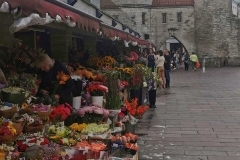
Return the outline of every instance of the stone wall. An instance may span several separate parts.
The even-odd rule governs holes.
[[[14,38],[14,34],[11,34],[9,31],[9,26],[13,23],[13,19],[14,20],[12,15],[8,13],[0,13],[0,20],[1,18],[0,25],[0,44],[4,45],[5,46],[12,46],[13,44]]]
[[[195,51],[195,40],[194,19],[194,11],[193,7],[189,6],[190,7],[172,8],[156,8],[152,9],[152,18],[153,16],[151,27],[152,27],[151,36],[153,41],[156,45],[158,50],[159,49],[160,49],[165,42],[170,36],[170,35],[174,37],[180,42],[181,42],[189,53]],[[167,17],[167,23],[163,23],[162,20],[162,14],[165,13]],[[179,23],[177,20],[177,13],[181,13],[182,20]]]
[[[116,10],[104,10],[112,15],[119,15],[119,20],[126,24],[130,24],[129,26],[141,34],[142,38],[144,38],[144,34],[149,34],[149,41],[154,43],[159,50],[165,42],[170,36],[168,29],[174,29],[174,37],[180,41],[185,47],[189,53],[195,51],[195,39],[194,9],[192,6],[184,7],[170,7],[172,8],[164,7],[157,7],[153,8],[147,7],[139,7],[133,5],[132,7],[128,6],[129,7],[119,7],[122,9]],[[162,23],[162,13],[167,13],[167,23]],[[177,22],[177,15],[178,11],[182,13],[182,22]],[[142,24],[142,14],[144,11],[146,14],[146,19],[145,24]],[[127,18],[124,19],[125,15],[122,13],[126,13],[130,17],[134,17],[131,21]]]

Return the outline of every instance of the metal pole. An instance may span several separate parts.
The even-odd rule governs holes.
[[[203,74],[205,71],[205,55],[203,58]]]

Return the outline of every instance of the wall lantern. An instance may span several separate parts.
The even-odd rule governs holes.
[[[67,0],[67,4],[71,5],[72,6],[78,1],[76,0]]]
[[[97,9],[96,12],[96,16],[97,18],[101,18],[103,14]]]
[[[114,28],[117,24],[113,19],[112,21],[112,25]]]

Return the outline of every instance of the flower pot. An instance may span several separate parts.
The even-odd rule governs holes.
[[[25,96],[25,92],[14,93],[6,92],[3,90],[2,91],[2,100],[6,102],[9,102],[15,104],[20,104],[24,102]]]
[[[77,110],[81,107],[81,96],[77,96],[79,97],[73,97],[73,108]]]
[[[103,105],[103,96],[92,96],[92,103],[96,104],[100,107],[104,106]]]
[[[130,98],[131,100],[137,98],[138,98],[139,101],[140,93],[140,89],[130,89]]]
[[[125,133],[128,133],[129,132],[133,134],[135,133],[135,126],[137,125],[133,125],[129,123],[124,123],[125,127]]]

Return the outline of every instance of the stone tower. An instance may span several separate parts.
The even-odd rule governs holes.
[[[239,56],[240,58],[239,51],[239,19],[234,16],[231,9],[232,1],[230,0],[195,0],[194,10],[195,20],[195,30],[196,52],[199,55],[206,55],[208,58],[208,65],[217,66],[223,66],[224,60],[228,59],[228,63],[232,65],[240,65]]]

